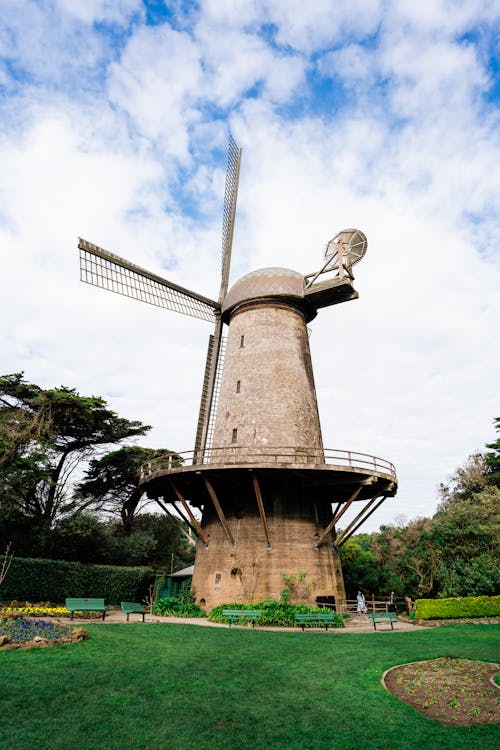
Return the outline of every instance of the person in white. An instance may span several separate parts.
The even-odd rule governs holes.
[[[366,613],[367,611],[365,600],[365,598],[361,591],[358,591],[357,598],[357,612],[360,613]]]

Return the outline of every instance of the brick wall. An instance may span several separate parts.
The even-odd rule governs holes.
[[[314,583],[305,602],[314,604],[317,596],[335,596],[337,601],[343,600],[345,596],[338,554],[331,547],[331,535],[319,549],[315,549],[317,537],[332,517],[330,504],[316,504],[313,498],[304,496],[293,477],[282,472],[280,476],[262,481],[262,492],[271,545],[268,549],[264,529],[258,512],[250,476],[247,483],[234,486],[232,494],[223,494],[216,486],[235,545],[227,538],[211,503],[206,504],[201,525],[211,538],[207,549],[202,542],[198,542],[193,580],[193,587],[197,601],[208,609],[221,603],[238,602],[256,602],[269,598],[278,599],[285,585],[281,574],[294,575],[304,572],[308,574],[307,581]]]
[[[213,445],[219,447],[234,445],[243,446],[301,446],[322,448],[322,441],[306,324],[301,312],[285,304],[252,304],[241,308],[231,319],[214,434]]]

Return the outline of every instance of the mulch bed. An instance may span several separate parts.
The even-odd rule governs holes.
[[[500,669],[498,664],[462,659],[443,657],[435,659],[412,663],[395,667],[384,674],[383,683],[391,693],[429,718],[437,720],[448,726],[467,726],[500,722],[500,689],[492,682],[492,678]]]

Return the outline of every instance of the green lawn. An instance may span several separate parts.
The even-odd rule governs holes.
[[[500,626],[453,626],[416,631],[361,634],[323,633],[284,633],[163,624],[88,625],[91,639],[81,644],[0,653],[0,750],[35,748],[39,750],[99,750],[141,748],[149,750],[256,749],[338,750],[404,748],[451,750],[492,749],[499,736],[499,725],[467,728],[446,727],[427,719],[386,692],[379,682],[383,671],[393,665],[421,659],[446,656],[498,661]]]

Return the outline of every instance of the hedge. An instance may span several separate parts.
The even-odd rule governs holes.
[[[42,602],[46,601],[63,603],[66,597],[99,597],[105,599],[106,604],[118,604],[121,600],[140,601],[146,596],[149,587],[154,581],[154,570],[148,567],[131,567],[96,565],[85,565],[81,563],[55,560],[22,558],[13,558],[7,574],[0,588],[0,600],[6,602],[14,600],[21,601]],[[3,559],[0,555],[0,567]]]
[[[479,617],[491,617],[500,616],[500,596],[479,596],[475,597],[464,597],[433,599],[416,599],[414,609],[416,619],[445,619]]]

